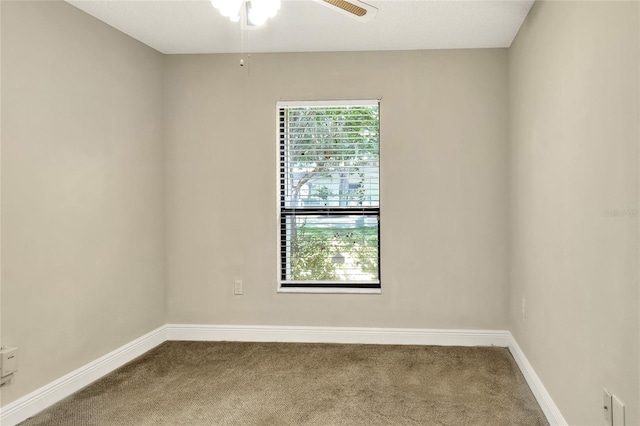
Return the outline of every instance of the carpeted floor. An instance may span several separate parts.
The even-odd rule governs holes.
[[[549,425],[510,353],[506,348],[484,347],[459,347],[311,344],[206,342],[166,342],[151,351],[21,424],[25,426],[44,425],[396,425],[484,425]]]

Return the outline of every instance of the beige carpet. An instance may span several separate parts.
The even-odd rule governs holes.
[[[508,350],[504,348],[482,347],[392,346],[364,345],[202,342],[167,342],[34,417],[21,425],[352,425],[547,425],[545,418]]]

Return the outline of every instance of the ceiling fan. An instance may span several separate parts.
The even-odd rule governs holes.
[[[257,28],[265,24],[266,20],[275,16],[280,7],[281,0],[211,0],[213,6],[219,10],[223,16],[227,17],[233,22],[241,21],[243,29],[252,29]],[[365,23],[366,22],[374,19],[378,9],[360,0],[313,0],[340,13]]]

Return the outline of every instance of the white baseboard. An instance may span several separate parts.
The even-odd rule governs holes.
[[[110,372],[143,354],[166,340],[166,327],[163,326],[113,351],[90,363],[5,406],[0,409],[0,424],[6,426],[14,425],[34,415],[84,387]]]
[[[565,426],[567,423],[510,332],[502,330],[459,330],[376,328],[317,327],[271,326],[195,325],[189,324],[168,324],[157,329],[15,401],[0,408],[0,425],[12,426],[34,415],[167,340],[271,342],[374,344],[425,345],[450,346],[489,346],[508,347],[551,426]]]
[[[274,342],[375,344],[403,344],[453,346],[490,346],[509,347],[509,331],[411,329],[387,328],[308,327],[282,326],[255,326],[167,324],[167,340],[231,341]]]
[[[537,375],[513,336],[509,332],[509,349],[519,368],[522,372],[537,401],[544,413],[551,426],[567,426],[568,424],[555,404],[550,395]]]

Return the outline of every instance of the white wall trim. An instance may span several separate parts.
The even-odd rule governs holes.
[[[497,330],[457,330],[381,328],[312,327],[282,326],[259,326],[167,324],[167,340],[231,341],[276,342],[375,344],[403,344],[453,346],[490,346],[509,347],[509,331]]]
[[[166,341],[166,326],[162,326],[76,370],[44,386],[5,406],[0,408],[0,424],[6,426],[14,425],[34,415],[84,387],[121,366],[141,355],[158,345]]]
[[[522,372],[528,384],[551,426],[567,426],[568,424],[557,407],[540,379],[537,375],[513,336],[509,332],[509,343],[508,347],[518,366]]]

